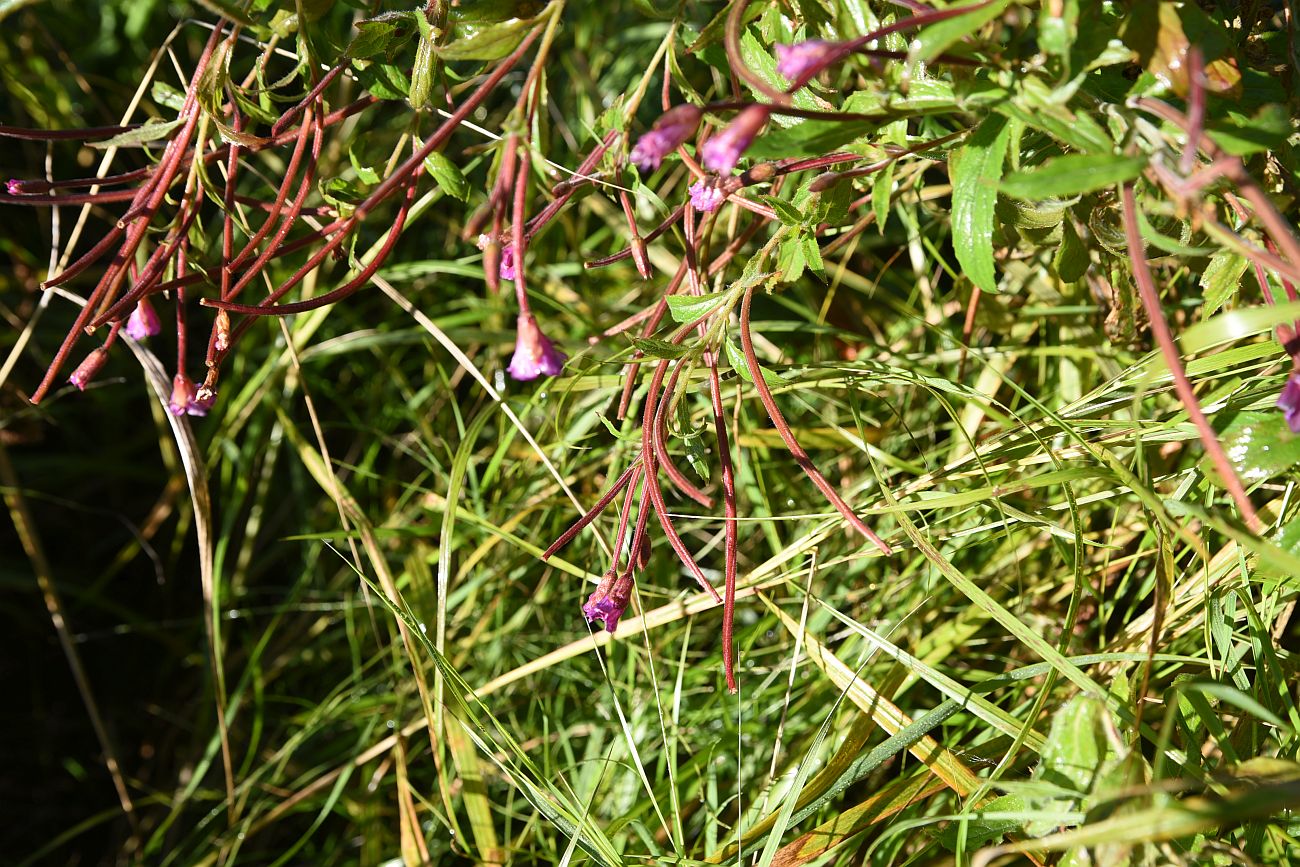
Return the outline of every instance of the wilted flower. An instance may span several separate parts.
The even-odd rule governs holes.
[[[214,389],[205,384],[199,386],[195,392],[195,396],[186,409],[187,413],[191,415],[201,416],[205,416],[212,407],[215,402],[217,394]]]
[[[223,309],[218,309],[215,319],[213,333],[213,349],[217,352],[226,352],[231,346],[231,325],[228,312]]]
[[[711,212],[717,209],[726,197],[723,191],[715,185],[705,180],[699,180],[689,188],[690,200],[693,207],[697,210],[704,212]]]
[[[820,40],[809,40],[791,45],[777,44],[775,48],[777,60],[777,71],[791,82],[800,80],[809,74],[818,71],[829,62],[839,47],[835,44]]]
[[[107,359],[107,351],[102,347],[98,347],[90,352],[87,356],[69,377],[68,381],[78,389],[84,391],[86,386],[98,373]]]
[[[730,173],[738,162],[743,152],[747,149],[769,118],[770,107],[758,104],[754,104],[743,109],[728,126],[708,140],[701,148],[702,162],[707,169],[723,174]]]
[[[670,109],[658,118],[651,130],[640,137],[630,154],[631,161],[643,171],[650,171],[658,168],[664,157],[671,153],[693,135],[698,127],[702,114],[701,109],[689,104],[682,104]]]
[[[1277,401],[1277,406],[1284,411],[1284,417],[1288,426],[1293,433],[1300,433],[1300,373],[1292,373],[1289,378]]]
[[[589,623],[601,622],[607,632],[616,631],[618,621],[625,612],[630,600],[633,584],[633,580],[630,569],[626,574],[616,577],[616,571],[612,569],[607,572],[582,608],[583,613]]]
[[[528,312],[520,313],[517,320],[517,337],[516,350],[506,371],[516,380],[527,381],[542,376],[557,376],[562,370],[566,354],[558,350],[542,332],[533,315]]]
[[[125,327],[125,331],[128,337],[138,341],[157,335],[161,330],[160,318],[148,298],[141,298],[128,318]]]

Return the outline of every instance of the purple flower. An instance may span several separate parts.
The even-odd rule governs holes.
[[[516,271],[515,256],[513,244],[507,244],[502,249],[499,270],[499,277],[504,280],[514,281],[516,277]]]
[[[696,210],[704,212],[711,212],[717,209],[726,197],[725,193],[715,185],[705,180],[699,180],[689,188],[690,202]]]
[[[507,369],[512,378],[519,381],[527,381],[542,376],[558,376],[562,371],[566,354],[558,350],[541,331],[532,313],[522,313],[518,315],[516,350]]]
[[[206,394],[197,392],[194,384],[184,373],[177,373],[173,380],[173,389],[169,401],[168,409],[175,416],[187,415],[196,416],[205,416],[212,404],[215,394],[211,389],[205,389]]]
[[[777,71],[791,82],[803,80],[819,71],[834,58],[839,46],[822,40],[809,40],[791,45],[776,44],[775,49],[777,60]]]
[[[758,104],[753,104],[743,109],[728,126],[704,143],[701,149],[702,162],[706,168],[721,174],[728,174],[734,169],[742,154],[749,146],[767,121],[770,114],[770,107]]]
[[[98,347],[90,352],[87,356],[69,377],[68,381],[79,390],[84,391],[85,387],[98,373],[107,359],[107,351],[102,347]]]
[[[1300,433],[1300,373],[1292,373],[1278,399],[1277,406],[1284,411],[1284,417],[1288,426],[1293,433]]]
[[[138,341],[157,335],[161,330],[160,318],[147,298],[141,298],[126,322],[125,331],[128,337]]]
[[[630,571],[623,576],[615,577],[615,572],[612,568],[603,578],[582,608],[583,613],[589,623],[602,622],[606,631],[613,633],[617,627],[618,621],[625,612],[630,600],[633,583],[633,579]]]
[[[6,188],[9,195],[14,196],[20,195],[22,193],[21,180],[17,179],[9,179],[6,183]]]
[[[650,131],[640,137],[630,154],[630,160],[644,172],[657,169],[664,158],[675,150],[695,133],[702,116],[700,108],[687,104],[682,104],[670,109],[658,118]]]

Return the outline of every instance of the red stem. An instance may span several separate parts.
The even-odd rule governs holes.
[[[741,308],[739,328],[743,351],[757,393],[782,440],[799,465],[814,484],[853,528],[865,536],[885,555],[892,554],[892,548],[868,527],[853,511],[813,463],[808,454],[800,445],[776,404],[771,392],[763,377],[763,372],[754,350],[750,330],[750,310],[754,290],[751,286],[744,294]]]

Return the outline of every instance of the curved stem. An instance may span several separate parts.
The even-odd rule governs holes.
[[[812,462],[808,454],[800,445],[776,404],[771,392],[765,381],[753,345],[750,329],[750,312],[754,287],[749,287],[745,292],[742,303],[739,328],[743,351],[757,393],[782,440],[799,465],[814,484],[853,528],[865,536],[885,555],[892,554],[892,548],[885,542],[860,519]]]
[[[1201,407],[1185,371],[1177,345],[1163,311],[1153,277],[1146,261],[1145,248],[1140,232],[1134,187],[1129,182],[1120,188],[1127,246],[1134,277],[1154,335],[1173,377],[1175,391],[1196,428],[1206,451],[1251,531],[1261,533],[1263,526],[1238,476]]]

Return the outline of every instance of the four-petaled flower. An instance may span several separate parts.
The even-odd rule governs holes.
[[[633,584],[633,580],[630,569],[623,575],[617,577],[615,569],[611,569],[603,577],[582,608],[583,613],[589,623],[601,622],[607,632],[614,632],[630,601]]]
[[[138,341],[157,335],[161,330],[160,318],[148,298],[141,298],[127,320],[125,327],[125,331],[128,337]]]
[[[675,150],[695,133],[702,116],[701,110],[693,105],[683,104],[674,107],[660,116],[649,131],[640,137],[630,154],[630,160],[644,172],[657,169],[664,158]]]
[[[1300,372],[1291,374],[1277,401],[1277,406],[1283,410],[1285,419],[1288,426],[1293,433],[1300,433]]]
[[[706,180],[699,180],[689,188],[690,202],[695,209],[704,212],[711,212],[717,209],[727,196],[717,185]]]
[[[789,45],[780,44],[774,45],[777,59],[777,71],[791,82],[799,81],[819,71],[832,59],[838,48],[837,44],[815,39]]]
[[[769,118],[771,109],[767,105],[753,104],[740,111],[728,126],[704,143],[701,149],[702,162],[706,168],[721,174],[728,174],[734,169],[743,152],[747,149]]]
[[[554,347],[550,340],[543,334],[534,317],[530,312],[519,313],[517,321],[517,338],[516,349],[507,370],[511,377],[520,381],[527,381],[542,376],[556,376],[561,373],[567,355]]]

